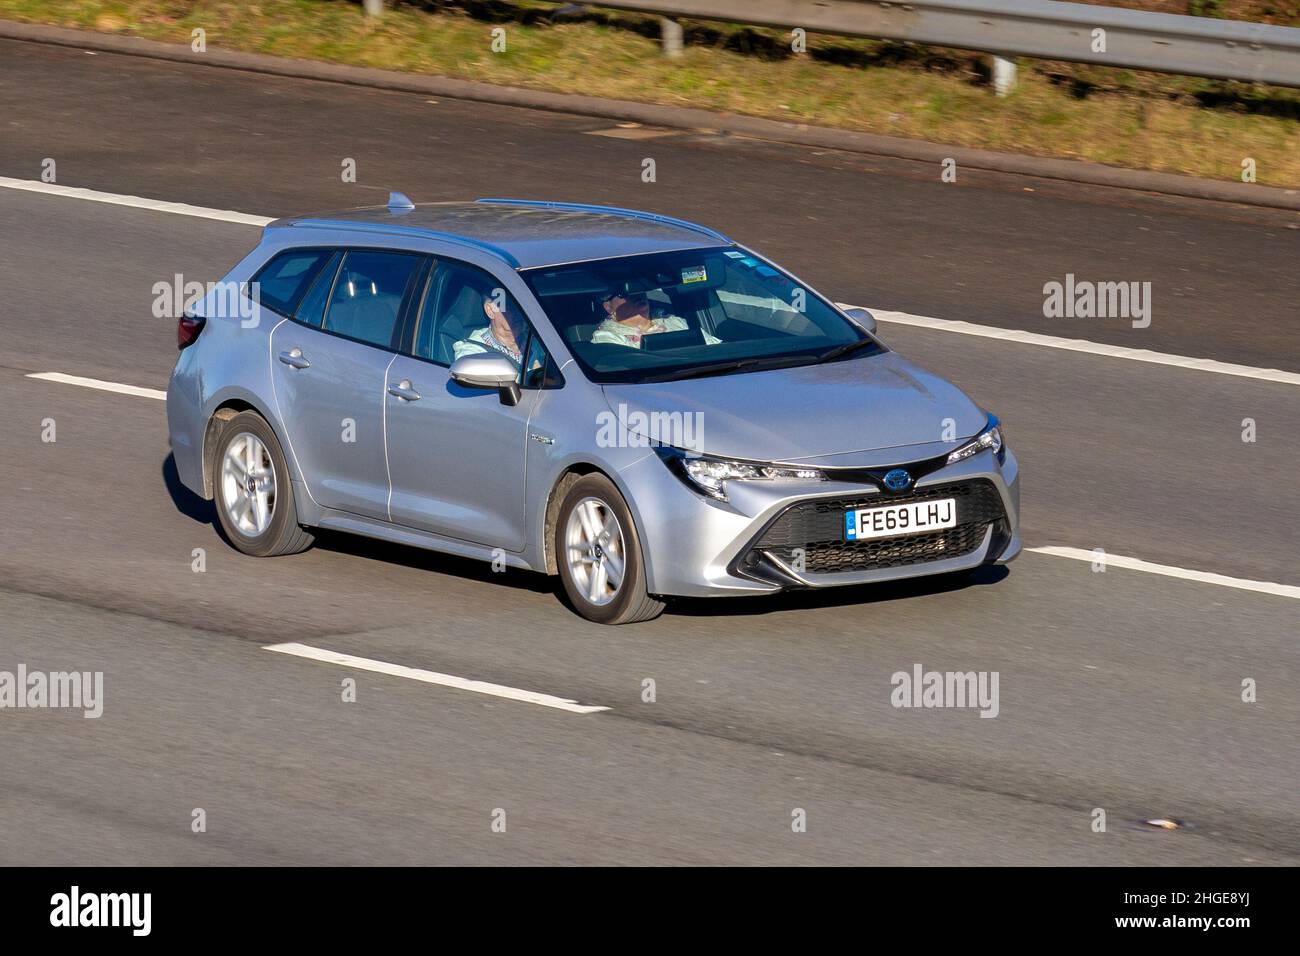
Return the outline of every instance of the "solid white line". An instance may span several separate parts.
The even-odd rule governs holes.
[[[281,644],[267,649],[442,685],[555,707],[577,713],[595,713],[609,708],[579,705],[574,702],[526,691],[345,655],[297,644]],[[1300,586],[1236,578],[1220,574],[1157,564],[1135,558],[1105,553],[1105,566],[1157,574],[1191,581],[1292,598],[1300,600]],[[26,377],[143,397],[166,400],[164,391],[56,373],[29,373]],[[1097,554],[1090,550],[1058,546],[1025,547],[1028,552],[1088,562],[1097,561]]]
[[[1214,360],[1183,356],[1067,338],[1019,330],[979,325],[963,321],[942,319],[885,310],[868,309],[877,320],[918,327],[1104,356],[1261,380],[1291,385],[1300,385],[1300,373],[1226,363]]]
[[[180,203],[168,202],[133,196],[115,194],[36,181],[0,177],[0,187],[8,188],[62,197],[79,199],[201,218],[217,220],[246,225],[262,227],[273,221],[273,219],[227,210],[220,210]]]
[[[166,391],[111,382],[53,372],[43,372],[41,373],[29,373],[24,377],[47,381],[73,385],[129,395],[166,401]]]
[[[1104,561],[1107,568],[1120,568],[1157,574],[1192,581],[1292,598],[1300,600],[1300,587],[1275,583],[1230,577],[1220,574],[1157,564],[1134,558],[1104,553]],[[1068,547],[1044,546],[1025,548],[1025,551],[1088,562],[1097,561],[1100,556],[1093,551]]]
[[[1067,338],[1019,330],[979,325],[963,321],[942,319],[886,310],[867,309],[880,321],[1086,353],[1300,386],[1300,373],[1254,367]],[[155,211],[263,227],[274,219],[232,211],[109,193],[36,181],[0,177],[0,187],[29,191],[49,195],[114,204]],[[842,309],[856,307],[837,302]]]
[[[490,683],[334,652],[298,643],[286,643],[266,646],[262,649],[309,659],[423,682],[557,709],[576,714],[590,714],[608,710],[608,707],[583,705],[571,700]]]

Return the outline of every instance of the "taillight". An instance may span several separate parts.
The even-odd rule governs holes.
[[[195,342],[204,327],[206,318],[188,315],[182,315],[178,322],[177,335],[178,349],[182,350]]]

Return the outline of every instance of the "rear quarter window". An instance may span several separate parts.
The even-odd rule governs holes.
[[[331,249],[288,250],[277,255],[260,270],[254,278],[259,303],[285,316],[292,316],[304,293],[331,255]]]

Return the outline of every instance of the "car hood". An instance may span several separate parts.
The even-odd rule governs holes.
[[[717,456],[766,461],[798,462],[827,467],[870,467],[932,457],[952,448],[952,441],[943,442],[946,419],[952,419],[955,441],[979,434],[988,418],[960,389],[938,376],[912,364],[893,352],[823,364],[649,384],[611,384],[602,386],[614,420],[643,438]]]

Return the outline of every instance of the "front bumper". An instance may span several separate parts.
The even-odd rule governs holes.
[[[815,484],[759,481],[731,481],[728,502],[715,501],[693,492],[655,460],[657,487],[647,494],[638,487],[630,488],[647,558],[650,592],[663,595],[714,596],[765,593],[787,589],[843,586],[958,571],[989,563],[1007,563],[1020,553],[1018,462],[1008,448],[1002,457],[990,451],[924,475],[905,495],[889,494],[867,483],[834,481]],[[957,500],[957,527],[921,535],[854,542],[843,541],[843,515],[847,509],[951,497]],[[651,477],[643,463],[623,475],[634,486]]]
[[[782,509],[732,563],[732,573],[784,586],[824,587],[882,578],[877,572],[895,572],[891,578],[954,570],[1001,555],[1012,541],[1006,510],[997,488],[987,477],[928,484],[901,495],[887,495],[874,490],[844,497],[808,499]],[[844,512],[874,506],[933,501],[950,498],[956,501],[956,524],[952,529],[859,541],[843,540]]]

